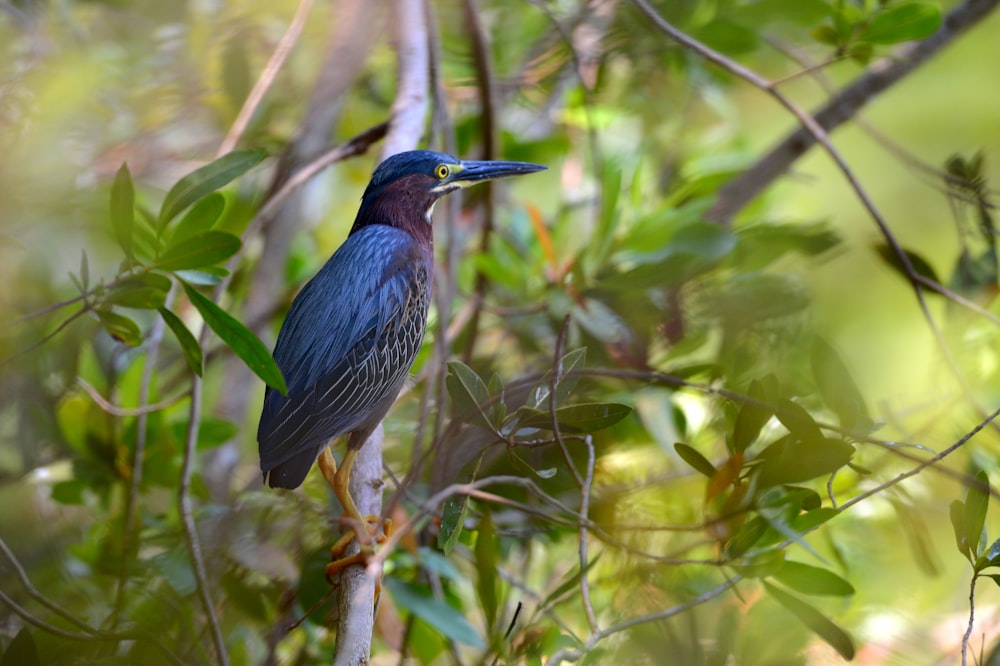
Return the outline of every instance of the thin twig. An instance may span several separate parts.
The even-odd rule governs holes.
[[[116,627],[125,603],[125,594],[131,561],[131,554],[135,537],[135,517],[141,489],[145,447],[147,440],[148,411],[137,410],[135,447],[131,464],[131,481],[126,497],[123,521],[122,548],[122,558],[118,577],[115,603],[112,615],[111,628]],[[149,337],[146,357],[139,389],[138,402],[147,408],[153,377],[157,364],[160,346],[165,329],[165,320],[158,316],[152,326]],[[79,376],[77,381],[105,411],[118,416],[124,416],[114,406],[99,397],[99,393]],[[164,307],[169,308],[173,293],[172,288],[165,301]]]
[[[43,346],[61,332],[78,318],[90,310],[89,305],[85,304],[86,305],[63,321],[59,326],[49,333],[44,336],[35,343],[26,348],[16,352],[7,358],[0,360],[0,369],[15,360]]]
[[[934,456],[905,472],[901,473],[895,477],[853,498],[841,506],[842,511],[851,507],[872,496],[877,494],[894,485],[921,472],[925,469],[939,462],[962,447],[973,437],[1000,417],[1000,407],[980,422],[972,429],[947,448]]]
[[[140,406],[135,408],[126,408],[112,403],[102,396],[98,390],[81,377],[77,377],[76,382],[102,410],[113,416],[122,417],[136,417],[162,411],[178,403],[189,396],[190,392],[186,391],[175,396],[155,403],[147,404],[140,398]]]
[[[177,666],[185,664],[154,636],[146,631],[138,630],[130,630],[114,632],[106,632],[93,628],[63,611],[58,610],[56,604],[39,593],[24,575],[23,569],[6,547],[4,546],[7,555],[30,595],[58,615],[81,629],[82,633],[71,632],[41,620],[15,601],[1,589],[0,592],[0,601],[27,623],[45,632],[70,640],[84,642],[108,642],[139,641],[148,642],[163,654],[169,662]]]
[[[867,71],[843,89],[814,114],[819,126],[828,132],[850,119],[867,103],[897,83],[986,17],[1000,4],[1000,0],[968,0],[953,8],[943,19],[938,30],[925,40],[905,45],[893,54],[872,64]],[[716,200],[706,217],[725,224],[765,188],[787,171],[789,166],[817,142],[818,137],[807,128],[799,128],[791,133],[743,174],[722,187]]]
[[[966,666],[967,662],[967,655],[968,645],[974,626],[974,593],[978,575],[974,572],[970,582],[969,599],[969,618],[967,628],[963,636],[961,648],[961,660],[962,666]]]
[[[178,507],[182,521],[183,531],[191,559],[196,582],[198,595],[207,618],[220,666],[227,666],[229,662],[221,627],[213,603],[196,523],[194,518],[190,493],[192,476],[201,418],[201,408],[203,387],[202,378],[192,373],[191,400],[182,467],[178,491]],[[206,326],[201,336],[202,346],[206,338],[208,327]]]
[[[260,75],[216,153],[217,158],[231,151],[235,147],[267,91],[271,86],[301,34],[314,0],[301,0],[293,17]]]
[[[645,615],[626,620],[591,635],[584,645],[576,649],[563,648],[552,655],[545,663],[554,666],[564,661],[576,661],[594,649],[598,643],[608,637],[639,625],[646,624],[666,619],[687,611],[720,595],[733,587],[741,580],[742,576],[737,575],[729,579],[724,583],[713,588],[682,604]]]

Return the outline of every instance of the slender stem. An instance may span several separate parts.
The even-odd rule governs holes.
[[[314,0],[301,0],[297,10],[243,105],[237,117],[217,151],[217,157],[228,153],[235,147],[267,91],[271,86],[301,34]]]
[[[147,437],[148,411],[142,411],[137,415],[135,448],[131,465],[131,481],[126,498],[123,522],[122,549],[122,559],[117,584],[116,599],[112,617],[111,627],[117,626],[125,601],[125,592],[129,575],[132,551],[135,538],[135,515],[140,500],[145,448]],[[146,358],[139,390],[138,401],[140,405],[147,405],[151,390],[151,386],[158,359],[159,351],[165,328],[165,320],[158,316],[152,326],[148,342]],[[92,388],[83,379],[78,377],[78,381],[85,389]],[[173,293],[172,289],[163,306],[168,308]],[[110,409],[105,411],[114,414]]]
[[[192,373],[191,401],[180,482],[178,490],[178,505],[183,527],[183,532],[191,559],[197,585],[198,595],[209,624],[219,663],[223,666],[228,666],[229,661],[221,628],[212,599],[199,536],[193,513],[190,491],[198,434],[200,428],[203,386],[201,377]],[[207,336],[203,332],[202,341]]]
[[[978,578],[978,574],[974,573],[970,581],[969,600],[969,618],[967,628],[963,636],[961,648],[961,660],[962,666],[966,666],[967,662],[967,654],[968,644],[973,630],[974,622],[974,596],[976,583]]]
[[[164,410],[178,403],[190,394],[186,391],[171,398],[154,403],[147,404],[140,399],[140,406],[133,408],[122,407],[111,402],[104,398],[97,389],[81,377],[77,377],[76,383],[87,393],[102,410],[114,416],[121,417],[134,417],[146,415]]]

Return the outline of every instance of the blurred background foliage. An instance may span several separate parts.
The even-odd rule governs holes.
[[[991,170],[1000,152],[997,17],[991,16],[880,97],[835,134],[835,143],[921,275],[952,290],[948,297],[926,291],[924,313],[898,260],[827,154],[814,148],[727,225],[708,218],[721,188],[797,124],[765,94],[666,38],[632,2],[454,2],[431,3],[445,122],[435,123],[425,145],[477,159],[496,130],[495,157],[543,162],[550,171],[465,198],[457,215],[439,209],[440,299],[410,388],[386,420],[386,462],[396,522],[430,513],[388,558],[372,663],[546,663],[561,655],[597,663],[746,664],[956,662],[968,621],[970,578],[992,567],[988,480],[998,472],[998,437],[993,425],[899,485],[886,483],[957,443],[995,408],[998,394],[997,275]],[[293,294],[343,240],[375,160],[368,155],[338,163],[312,180],[301,193],[294,237],[282,252],[280,290],[248,313],[257,268],[273,247],[254,223],[285,148],[299,132],[341,5],[317,2],[292,53],[254,114],[235,154],[212,159],[299,4],[288,1],[0,0],[0,439],[0,644],[7,663],[221,663],[201,594],[208,591],[230,664],[324,664],[334,652],[329,601],[288,631],[330,588],[322,576],[334,527],[325,484],[313,476],[299,493],[262,490],[253,439],[264,382],[234,379],[224,365],[238,355],[267,378],[258,336],[268,349]],[[904,42],[929,37],[958,3],[899,0],[694,0],[655,3],[661,15],[689,35],[780,85],[798,104],[812,109]],[[385,15],[378,14],[369,49],[327,142],[331,147],[386,119],[396,91],[395,58]],[[971,650],[988,658],[998,632],[997,590],[980,587]],[[486,110],[466,6],[474,8],[488,40],[495,96]],[[200,581],[185,533],[185,504],[192,505],[207,570]],[[478,495],[424,507],[426,500],[454,483],[483,482]],[[195,437],[189,434],[193,375],[204,376]],[[482,231],[491,204],[496,224]]]

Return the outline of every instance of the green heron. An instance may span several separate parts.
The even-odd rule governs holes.
[[[412,151],[395,154],[378,165],[362,197],[358,213],[347,239],[296,297],[278,335],[273,355],[287,382],[287,397],[268,387],[257,432],[262,470],[269,486],[293,489],[301,484],[318,456],[325,481],[331,486],[360,542],[364,544],[361,528],[369,523],[360,513],[347,489],[355,456],[395,401],[422,343],[431,293],[433,269],[432,212],[436,201],[449,192],[490,179],[530,173],[547,168],[533,163],[501,161],[462,161],[450,155],[427,151]],[[347,449],[338,470],[327,445],[347,434]],[[334,546],[334,555],[351,540],[350,532]]]

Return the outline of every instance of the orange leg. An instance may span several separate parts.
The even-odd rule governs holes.
[[[379,516],[362,516],[349,492],[350,474],[359,449],[348,449],[338,469],[329,447],[322,452],[319,458],[319,466],[325,479],[344,508],[344,521],[352,528],[352,532],[345,533],[331,548],[331,562],[326,567],[326,575],[329,582],[346,567],[355,564],[364,564],[374,549],[374,544],[384,542],[390,529],[389,520],[383,522]],[[344,558],[343,554],[350,542],[356,538],[361,548],[360,552]],[[378,527],[381,522],[384,526],[385,534],[380,533]]]

